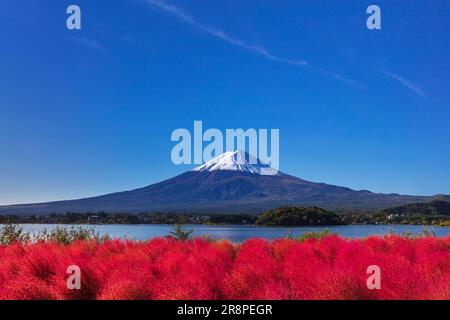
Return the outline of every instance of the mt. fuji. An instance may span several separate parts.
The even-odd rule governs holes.
[[[237,151],[233,152],[229,151],[215,158],[203,165],[195,168],[193,171],[202,172],[210,172],[222,170],[227,171],[237,171],[261,175],[278,175],[279,173],[277,170],[273,169],[268,165],[264,164],[258,159],[254,157],[243,151]]]
[[[87,212],[133,213],[158,211],[163,212],[182,212],[237,213],[259,213],[272,208],[285,205],[317,206],[329,209],[377,209],[418,202],[430,201],[435,197],[374,193],[364,190],[358,191],[343,187],[306,181],[275,170],[248,155],[244,152],[227,152],[201,166],[172,178],[143,188],[83,199],[31,204],[0,206],[0,214],[19,214],[23,215],[74,212],[82,213]]]

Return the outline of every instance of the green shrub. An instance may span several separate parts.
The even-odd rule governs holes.
[[[304,241],[310,239],[315,239],[320,240],[328,236],[337,236],[337,233],[330,233],[329,229],[324,229],[323,231],[313,232],[305,232],[295,239],[299,241]]]
[[[28,232],[24,232],[22,227],[18,225],[11,224],[7,224],[0,227],[0,245],[7,245],[11,244],[15,242],[26,242],[30,241],[30,235]]]
[[[424,226],[422,230],[419,232],[414,232],[410,231],[402,232],[400,235],[403,237],[411,239],[423,237],[436,237],[436,233],[431,229],[427,226]],[[398,234],[393,230],[395,229],[390,228],[387,235],[394,235]]]
[[[100,242],[106,241],[110,239],[108,235],[104,235],[102,236],[92,228],[73,227],[69,228],[61,227],[57,227],[51,230],[44,229],[38,232],[32,233],[22,231],[24,229],[18,225],[8,224],[0,227],[0,245],[7,245],[16,242],[20,242],[24,243],[33,241],[34,242],[44,241],[47,242],[56,242],[61,244],[68,245],[76,241],[83,240],[94,240]]]
[[[33,241],[42,241],[55,242],[67,245],[72,243],[76,241],[87,240],[94,240],[99,242],[103,242],[110,239],[108,235],[101,236],[98,232],[95,231],[95,228],[71,227],[72,228],[59,227],[54,228],[56,229],[49,230],[45,229],[37,233],[33,234]]]
[[[171,232],[170,231],[169,237],[171,237],[177,240],[184,241],[189,240],[191,235],[192,234],[194,230],[190,229],[185,229],[187,228],[183,225],[177,224],[177,226],[176,224]]]

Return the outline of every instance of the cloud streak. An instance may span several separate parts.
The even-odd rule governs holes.
[[[145,0],[146,3],[151,6],[167,12],[173,15],[185,23],[190,25],[204,33],[208,34],[230,44],[252,52],[272,61],[288,65],[303,67],[309,67],[308,61],[304,60],[298,60],[288,59],[274,55],[267,49],[261,46],[247,43],[246,41],[233,37],[221,30],[200,23],[189,14],[180,8],[166,2],[159,0]],[[367,88],[354,80],[349,79],[341,75],[331,72],[326,72],[311,68],[308,69],[312,71],[334,79],[359,89],[363,89]]]
[[[362,85],[358,82],[354,80],[346,78],[338,74],[330,72],[319,72],[323,75],[336,79],[340,81],[348,84],[358,89],[366,89],[366,86]]]
[[[74,38],[75,42],[80,45],[93,49],[97,50],[99,52],[103,53],[104,51],[104,50],[103,46],[94,40],[86,38]]]
[[[181,9],[175,6],[159,0],[146,0],[146,3],[163,10],[172,14],[184,22],[193,26],[201,31],[224,41],[235,46],[251,51],[264,57],[270,60],[285,64],[300,66],[304,66],[308,65],[308,62],[304,60],[294,60],[282,58],[275,55],[265,48],[261,46],[250,44],[240,39],[231,36],[221,30],[204,25],[198,22],[190,15]]]
[[[415,84],[409,80],[403,77],[385,70],[381,70],[382,73],[386,76],[398,81],[401,84],[416,94],[422,97],[423,98],[427,97],[426,96],[422,89]]]

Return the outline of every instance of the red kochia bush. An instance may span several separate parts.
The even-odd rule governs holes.
[[[428,237],[412,239],[395,236],[350,240],[331,235],[321,240],[313,239],[301,241],[281,239],[270,242],[260,239],[253,239],[241,244],[233,244],[227,241],[214,242],[201,239],[182,241],[160,238],[145,242],[122,241],[116,240],[101,243],[94,241],[81,241],[66,245],[49,242],[26,244],[17,243],[0,247],[0,299],[450,299],[450,236],[443,238]],[[67,268],[72,264],[81,268],[81,290],[71,290],[67,289]],[[378,265],[381,270],[381,290],[369,290],[366,285],[369,265]]]

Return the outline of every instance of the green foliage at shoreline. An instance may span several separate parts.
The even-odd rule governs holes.
[[[342,220],[339,216],[332,212],[327,211],[323,209],[315,207],[306,208],[306,207],[290,207],[283,207],[271,210],[260,216],[256,221],[256,225],[265,226],[303,226],[342,225],[344,224]]]
[[[311,226],[353,224],[399,224],[422,225],[450,226],[450,202],[443,200],[435,200],[427,203],[418,203],[394,207],[376,211],[340,211],[336,214],[317,207],[307,208],[291,206],[283,207],[271,210],[262,215],[250,214],[184,213],[172,213],[152,212],[135,214],[121,213],[112,213],[100,212],[53,214],[41,216],[35,215],[28,216],[6,215],[0,215],[0,224],[90,224],[95,225],[106,224],[167,224],[174,225],[181,224],[224,225],[252,225],[275,226]]]
[[[183,241],[189,240],[194,230],[190,229],[185,229],[187,228],[183,225],[180,225],[178,223],[170,233],[169,236],[170,237],[176,240]]]
[[[329,229],[325,229],[321,231],[305,232],[304,232],[299,236],[293,236],[291,229],[289,229],[287,234],[285,238],[291,240],[296,240],[302,242],[310,239],[321,240],[329,236],[338,236],[338,234],[336,233],[330,233]]]
[[[414,215],[397,215],[399,216],[385,214],[385,213],[374,212],[372,213],[353,213],[343,214],[342,217],[343,221],[347,224],[354,225],[360,224],[375,225],[381,224],[386,225],[392,224],[393,225],[421,225],[450,227],[450,217],[446,216],[438,216]]]
[[[124,213],[107,213],[103,212],[95,213],[73,213],[69,212],[64,214],[53,214],[41,216],[34,215],[28,216],[6,215],[0,215],[0,224],[106,224],[171,224],[175,225],[180,224],[194,224],[217,225],[226,225],[230,224],[241,225],[250,225],[254,224],[259,215],[251,214],[218,214],[196,213],[162,213],[158,212],[150,213],[128,214]]]
[[[101,235],[92,228],[72,227],[68,228],[64,227],[59,227],[49,230],[45,229],[38,232],[31,233],[24,231],[22,227],[14,224],[7,224],[0,227],[0,245],[8,245],[17,242],[23,243],[34,242],[55,242],[60,244],[67,245],[77,241],[93,240],[99,242],[110,240],[109,235]]]
[[[450,202],[443,200],[434,200],[434,201],[423,203],[417,203],[406,205],[389,208],[374,212],[360,212],[344,213],[342,216],[343,220],[348,224],[400,224],[421,225],[450,226]]]

